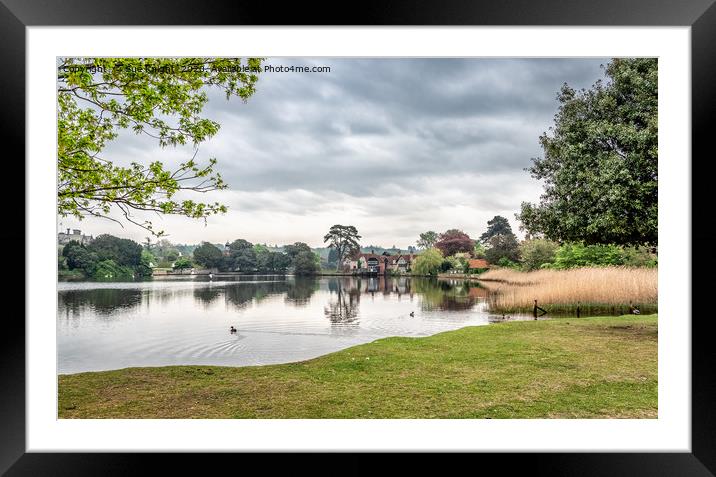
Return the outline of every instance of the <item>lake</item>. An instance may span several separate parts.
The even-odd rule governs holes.
[[[58,372],[62,374],[143,366],[186,365],[215,365],[236,366],[274,364],[303,360],[389,336],[424,336],[468,326],[486,325],[503,317],[488,314],[485,301],[486,290],[474,282],[404,277],[327,277],[243,276],[210,280],[205,277],[174,277],[142,282],[59,282],[58,289],[57,340],[58,346]],[[237,329],[236,333],[229,332],[232,325]]]

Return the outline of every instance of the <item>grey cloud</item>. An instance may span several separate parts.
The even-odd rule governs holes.
[[[353,202],[356,214],[381,214],[392,222],[394,230],[408,232],[420,226],[420,218],[432,215],[446,200],[478,208],[486,216],[507,211],[511,220],[521,200],[537,198],[538,186],[525,170],[532,158],[541,155],[537,137],[551,126],[557,107],[556,94],[564,81],[577,88],[587,87],[604,75],[599,66],[609,59],[433,59],[429,58],[399,59],[271,58],[267,62],[276,65],[310,65],[331,66],[331,73],[261,73],[256,93],[245,103],[237,99],[228,100],[218,90],[210,90],[204,115],[221,123],[221,131],[199,147],[198,159],[218,158],[218,169],[233,191],[243,194],[229,197],[236,210],[255,211],[273,210],[293,214],[320,214],[337,201]],[[105,155],[120,163],[161,160],[173,165],[186,160],[193,154],[192,147],[160,149],[155,140],[125,132],[105,150]],[[450,194],[444,194],[439,187],[449,187]]]

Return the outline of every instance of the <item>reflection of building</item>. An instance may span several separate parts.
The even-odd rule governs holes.
[[[379,255],[371,253],[362,253],[354,258],[349,258],[344,261],[344,267],[355,273],[385,274],[390,271],[397,272],[406,272],[410,271],[412,262],[416,256],[415,254],[405,254],[389,255],[386,253]]]
[[[83,235],[79,229],[75,229],[71,231],[70,228],[66,229],[66,233],[62,232],[58,233],[58,244],[63,245],[67,244],[71,241],[76,241],[83,245],[89,244],[94,238],[90,235]]]

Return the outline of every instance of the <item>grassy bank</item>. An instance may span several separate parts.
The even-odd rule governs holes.
[[[548,308],[551,313],[560,312],[574,313],[579,302],[583,314],[596,313],[602,314],[628,313],[630,303],[638,305],[642,313],[653,313],[657,311],[658,293],[658,269],[652,268],[606,267],[608,268],[584,268],[564,270],[541,270],[530,272],[522,272],[506,268],[491,270],[481,275],[480,279],[490,292],[490,310],[505,313],[531,311],[536,298],[541,306]]]
[[[59,376],[59,418],[657,418],[657,317],[643,315],[503,323],[457,330],[423,338],[386,338],[300,363],[252,367],[177,366],[154,368],[132,368],[114,371]]]

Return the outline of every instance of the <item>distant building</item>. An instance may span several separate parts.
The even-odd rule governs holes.
[[[62,232],[58,233],[58,244],[63,245],[68,243],[73,240],[78,242],[83,245],[89,244],[94,238],[90,235],[83,235],[79,229],[75,229],[71,230],[68,228],[66,232]]]
[[[407,254],[389,255],[385,252],[380,255],[372,253],[360,253],[357,257],[344,259],[344,267],[351,271],[356,273],[385,274],[390,271],[401,272],[408,272],[411,268],[412,262],[416,255],[412,254]]]

